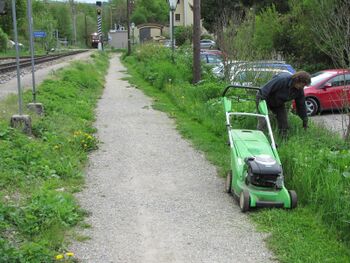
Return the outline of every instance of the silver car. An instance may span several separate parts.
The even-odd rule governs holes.
[[[200,41],[200,48],[203,49],[211,49],[215,47],[216,46],[216,42],[210,39],[203,39],[201,40]]]

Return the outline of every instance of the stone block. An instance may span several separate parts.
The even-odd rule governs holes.
[[[11,127],[15,128],[19,128],[23,130],[23,132],[29,135],[33,134],[32,133],[32,130],[31,119],[29,115],[13,115],[11,118],[10,123]]]

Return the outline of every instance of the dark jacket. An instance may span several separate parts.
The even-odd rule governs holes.
[[[294,99],[296,104],[297,113],[302,120],[307,119],[307,115],[305,103],[305,97],[303,89],[297,89],[292,86],[292,78],[291,80],[292,75],[288,73],[280,73],[273,78],[266,84],[262,87],[258,93],[259,98],[266,100],[267,104],[269,108],[277,108],[283,106],[285,102],[290,101]]]

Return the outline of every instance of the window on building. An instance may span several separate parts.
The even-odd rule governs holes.
[[[176,21],[180,21],[180,14],[175,14],[175,19]]]
[[[178,0],[177,3],[178,4],[180,4],[180,0]]]

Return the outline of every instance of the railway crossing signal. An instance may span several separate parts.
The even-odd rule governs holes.
[[[96,1],[97,23],[97,30],[99,37],[98,50],[102,50],[103,49],[102,42],[102,9],[101,11],[102,2],[100,1]]]

